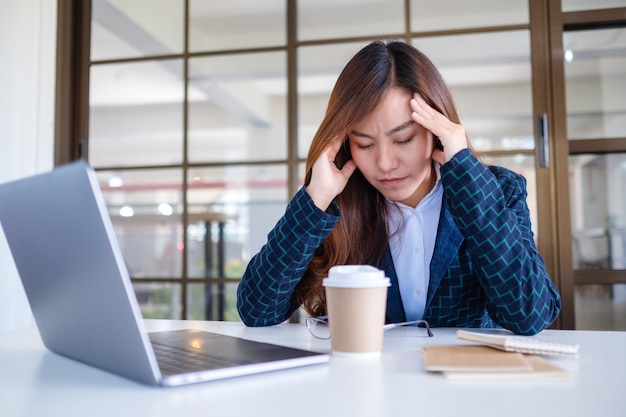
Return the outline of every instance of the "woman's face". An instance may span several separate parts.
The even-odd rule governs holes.
[[[435,175],[431,158],[434,144],[432,134],[414,121],[411,116],[412,112],[409,103],[412,96],[408,91],[400,88],[391,88],[382,98],[371,114],[358,123],[348,135],[351,154],[357,166],[368,182],[380,192],[387,199],[400,202],[415,208],[419,202],[433,187]]]

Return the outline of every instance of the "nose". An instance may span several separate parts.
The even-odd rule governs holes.
[[[377,165],[379,169],[383,172],[387,172],[391,171],[397,167],[397,158],[391,146],[383,145],[378,147],[377,161]]]

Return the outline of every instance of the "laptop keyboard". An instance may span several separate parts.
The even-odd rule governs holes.
[[[239,365],[238,363],[232,362],[222,359],[208,356],[205,354],[200,354],[186,350],[153,342],[152,345],[160,368],[163,375],[173,375],[192,372],[229,367]]]

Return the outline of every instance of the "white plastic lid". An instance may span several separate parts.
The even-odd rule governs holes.
[[[390,282],[389,278],[385,277],[384,271],[369,265],[339,265],[330,268],[328,277],[323,280],[323,285],[332,287],[355,288],[386,287],[390,286]]]

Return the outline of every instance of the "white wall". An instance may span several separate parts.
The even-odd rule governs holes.
[[[53,163],[54,102],[57,0],[0,0],[0,96],[0,183],[50,169]],[[0,227],[0,330],[25,326],[32,323],[32,316],[3,233]]]

